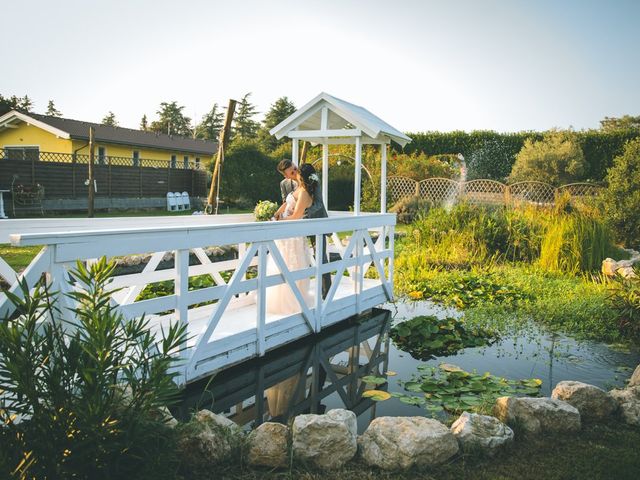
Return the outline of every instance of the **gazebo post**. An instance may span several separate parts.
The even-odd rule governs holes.
[[[293,138],[295,139],[292,139],[292,160],[293,164],[297,167],[299,164],[299,142],[297,138]]]
[[[381,170],[380,201],[381,202],[380,209],[380,213],[386,213],[387,195],[387,144],[382,142],[381,147]]]
[[[326,209],[328,210],[328,181],[329,159],[329,147],[327,143],[323,143],[322,148],[322,198]]]
[[[354,183],[355,181],[354,190],[354,214],[359,216],[360,212],[361,190],[361,181],[362,159],[362,140],[360,136],[355,136],[355,176]]]

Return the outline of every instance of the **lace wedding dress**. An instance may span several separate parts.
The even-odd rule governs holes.
[[[296,237],[291,239],[276,240],[275,243],[284,260],[285,264],[290,271],[298,270],[309,267],[311,263],[310,254],[305,237]],[[302,307],[288,284],[285,283],[266,289],[266,309],[268,313],[287,315],[301,312]],[[310,293],[310,278],[295,281],[307,306],[311,305],[313,300]],[[283,219],[292,214],[295,208],[296,200],[291,192],[286,198],[286,208],[283,214]],[[269,254],[267,266],[267,274],[272,275],[280,273],[280,269],[273,259],[273,255]]]

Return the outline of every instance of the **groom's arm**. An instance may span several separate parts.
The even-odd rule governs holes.
[[[285,179],[280,182],[280,186],[282,201],[283,203],[286,202],[286,198],[288,194],[288,193],[286,190],[286,184],[287,180]]]

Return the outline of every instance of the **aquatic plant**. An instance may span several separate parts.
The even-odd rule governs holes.
[[[449,317],[442,319],[432,316],[419,316],[390,328],[389,335],[399,349],[410,353],[412,357],[422,360],[426,360],[443,355],[452,355],[464,348],[489,345],[498,339],[497,332],[474,326],[467,326],[463,320]]]
[[[403,383],[404,390],[415,394],[397,393],[391,395],[404,403],[423,407],[432,414],[445,411],[454,415],[463,411],[486,412],[494,404],[496,399],[502,396],[523,394],[530,396],[537,396],[543,381],[536,379],[514,380],[494,376],[487,372],[480,374],[473,372],[467,372],[454,365],[445,364],[435,367],[423,364],[418,366],[418,372],[410,381]]]

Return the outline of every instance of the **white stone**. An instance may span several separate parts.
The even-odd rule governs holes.
[[[289,454],[289,440],[290,432],[288,426],[278,423],[268,422],[262,424],[250,433],[248,440],[248,445],[247,460],[248,464],[255,466],[263,466],[275,468],[282,468],[288,466]]]
[[[298,416],[294,419],[292,433],[293,438],[292,447],[294,458],[303,462],[307,462],[318,468],[329,470],[341,468],[344,464],[352,459],[357,450],[356,425],[356,417],[353,412],[341,409],[331,410],[331,411],[324,415],[307,414]]]
[[[640,426],[640,386],[635,386],[624,389],[611,390],[610,394],[618,404],[620,414],[626,423],[633,425]]]
[[[617,408],[615,400],[605,391],[595,386],[575,381],[563,381],[558,383],[551,394],[551,398],[565,401],[576,408],[580,411],[581,418],[602,419],[606,418],[612,415]]]
[[[512,442],[514,438],[514,434],[513,430],[496,418],[491,416],[477,414],[473,413],[464,412],[452,425],[450,429],[458,441],[462,449],[469,452],[480,451],[492,455],[499,449]]]
[[[363,435],[358,438],[361,459],[368,465],[388,470],[397,470],[406,469],[416,466],[436,465],[445,461],[457,453],[459,449],[458,443],[453,435],[446,426],[435,420],[422,417],[380,417],[373,420]]]
[[[638,365],[634,371],[630,379],[629,378],[628,387],[640,386],[640,365]]]
[[[201,410],[193,418],[191,428],[184,429],[178,442],[178,450],[182,461],[199,469],[204,469],[227,460],[234,446],[234,439],[239,438],[241,431],[237,425],[224,417],[213,413],[207,410]]]
[[[581,420],[579,411],[565,401],[547,398],[515,397],[499,397],[494,405],[493,414],[500,420],[511,426],[529,433],[550,432],[567,432],[581,430]]]

